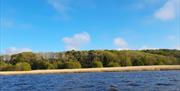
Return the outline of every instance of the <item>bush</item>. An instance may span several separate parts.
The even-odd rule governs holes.
[[[109,62],[107,66],[110,67],[119,67],[120,66],[119,63],[115,62]]]
[[[13,65],[8,64],[8,65],[1,67],[0,66],[0,71],[13,71],[17,68]]]
[[[47,65],[47,69],[55,69],[55,66],[51,63],[48,62]]]
[[[16,68],[14,65],[6,63],[2,61],[0,63],[0,71],[14,71]]]
[[[63,68],[68,69],[81,68],[81,64],[77,61],[72,61],[68,62],[64,63],[64,64]]]
[[[25,62],[20,62],[15,65],[15,70],[20,71],[27,71],[31,70],[31,67],[29,63]]]
[[[63,69],[64,64],[63,63],[59,61],[59,62],[56,63],[58,69]]]
[[[16,66],[12,65],[8,65],[8,66],[3,67],[1,71],[15,71],[16,70]]]
[[[102,68],[103,66],[102,62],[98,61],[93,61],[92,63],[92,67],[95,68]]]
[[[49,62],[45,60],[42,61],[34,61],[31,66],[33,70],[34,69],[51,69],[56,68],[52,66],[54,65]]]
[[[127,60],[122,60],[121,63],[122,66],[132,66],[131,60],[129,59],[125,59]]]
[[[0,71],[3,71],[4,67],[8,66],[8,64],[2,61],[0,61]]]
[[[155,65],[164,65],[163,61],[157,60],[156,59]]]
[[[145,64],[140,60],[134,60],[133,62],[133,66],[141,66]]]

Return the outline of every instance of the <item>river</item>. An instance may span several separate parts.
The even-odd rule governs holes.
[[[44,74],[24,75],[16,75],[4,76],[0,76],[0,91],[180,91],[180,71],[175,70],[173,71],[149,71],[129,72],[108,72],[80,73],[59,74]]]

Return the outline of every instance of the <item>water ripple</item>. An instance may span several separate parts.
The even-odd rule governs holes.
[[[48,74],[30,75],[26,75],[6,76],[0,76],[0,91],[145,91],[143,90],[150,91],[180,91],[180,71],[144,71],[140,72],[111,72],[91,73],[79,73],[73,74],[75,73],[69,74]]]

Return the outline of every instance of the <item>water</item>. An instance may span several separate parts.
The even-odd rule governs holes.
[[[62,74],[49,74],[29,75],[24,75],[4,76],[0,76],[0,91],[180,91],[180,71],[143,71],[141,72],[112,72],[92,73],[82,73]]]

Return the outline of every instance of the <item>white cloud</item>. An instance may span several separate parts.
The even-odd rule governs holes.
[[[166,37],[170,40],[176,40],[178,38],[176,36],[170,35]]]
[[[76,10],[74,11],[77,12],[79,10],[84,9],[88,10],[89,9],[94,9],[96,7],[94,1],[95,0],[47,0],[49,5],[55,10],[59,13],[53,17],[53,19],[58,20],[60,19],[65,20],[70,20],[71,18],[71,17],[70,13],[74,13],[72,11]]]
[[[82,46],[90,42],[90,38],[91,39],[89,34],[85,32],[80,33],[76,34],[71,37],[64,37],[63,40],[64,44],[65,42],[65,46],[67,50],[77,50]]]
[[[0,21],[0,28],[3,29],[9,29],[13,28],[26,29],[32,28],[32,25],[30,24],[23,23],[19,23],[15,21],[11,20],[13,19],[2,18],[1,16]]]
[[[1,19],[0,26],[2,28],[12,28],[14,26],[14,22],[9,20]]]
[[[32,50],[28,48],[21,48],[11,47],[5,50],[5,54],[11,55],[14,54],[25,52],[31,52]]]
[[[168,37],[167,35],[167,39],[171,42],[173,42],[178,43],[180,40],[178,37],[178,34],[177,36],[173,35],[169,35]]]
[[[180,50],[180,45],[177,45],[170,47],[159,48],[151,47],[145,45],[141,47],[137,50],[150,50],[163,49],[175,49]]]
[[[154,50],[159,48],[155,48],[144,45],[145,46],[140,47],[139,50],[145,50],[149,49]]]
[[[115,44],[118,48],[118,50],[125,50],[130,49],[128,47],[128,43],[123,39],[119,37],[117,38],[115,38],[114,41],[114,46]]]
[[[156,18],[164,21],[171,20],[175,18],[176,18],[177,15],[179,11],[178,12],[178,8],[180,8],[180,0],[168,0],[163,6],[154,13],[154,17]]]
[[[48,3],[54,7],[57,11],[63,13],[61,12],[65,12],[68,8],[65,4],[65,0],[48,0]]]
[[[180,50],[180,45],[179,45],[175,48],[178,50]]]
[[[69,19],[70,18],[67,13],[71,8],[68,6],[69,0],[48,0],[48,3],[60,14],[62,14],[60,15],[64,18],[62,19]]]
[[[168,35],[170,36],[167,36],[168,41],[171,45],[172,43],[172,49],[180,49],[180,39],[178,35],[177,36],[173,35]]]

